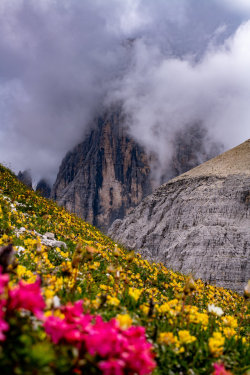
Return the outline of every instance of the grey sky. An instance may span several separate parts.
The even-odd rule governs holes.
[[[75,144],[81,141],[91,119],[103,103],[122,98],[126,111],[131,115],[130,132],[148,149],[158,150],[162,164],[167,157],[166,146],[175,130],[184,127],[193,121],[201,121],[215,139],[223,140],[225,147],[233,146],[249,137],[250,109],[250,83],[248,69],[250,65],[250,26],[247,22],[250,17],[249,1],[213,0],[83,0],[1,0],[0,5],[0,161],[11,167],[16,172],[20,169],[30,168],[35,179],[44,176],[53,180],[64,154]],[[133,46],[128,48],[125,41],[129,38],[135,38]]]

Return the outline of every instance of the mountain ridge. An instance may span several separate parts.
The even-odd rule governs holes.
[[[242,174],[250,175],[250,139],[249,139],[237,146],[213,158],[171,180],[175,181],[189,177],[196,177],[204,175],[209,176],[215,175],[226,176],[229,174]]]

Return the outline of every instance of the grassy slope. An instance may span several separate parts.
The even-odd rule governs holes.
[[[196,280],[194,292],[190,290],[189,279],[185,276],[168,270],[161,264],[150,264],[138,255],[116,246],[114,242],[92,226],[61,208],[54,203],[41,197],[21,184],[10,171],[0,165],[0,246],[11,240],[15,246],[18,266],[13,272],[13,280],[22,278],[33,283],[38,273],[42,279],[43,291],[50,313],[52,296],[58,295],[62,303],[83,299],[85,310],[99,313],[106,319],[128,313],[133,320],[133,324],[145,326],[149,340],[154,343],[158,367],[154,374],[173,374],[177,373],[208,374],[212,372],[212,363],[220,360],[235,374],[245,374],[247,370],[248,355],[247,332],[247,304],[242,297],[231,291],[204,284],[201,280]],[[53,232],[57,240],[64,241],[67,245],[67,250],[42,246],[34,230],[39,233]],[[225,340],[224,345],[216,351],[216,341],[214,348],[211,339],[214,332],[221,332]],[[224,314],[221,318],[207,313],[208,304],[214,304],[223,308]],[[187,332],[185,339],[178,333],[184,329],[197,339],[189,343]],[[27,230],[17,237],[16,228],[23,227]],[[172,332],[174,336],[161,334],[164,332]]]

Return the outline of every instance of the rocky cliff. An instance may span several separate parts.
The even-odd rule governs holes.
[[[50,198],[51,194],[51,188],[49,182],[44,178],[41,178],[37,184],[36,188],[36,192],[39,192],[42,196],[46,198]]]
[[[121,112],[112,110],[97,119],[94,129],[86,136],[84,141],[67,154],[62,163],[52,192],[52,198],[56,200],[60,205],[64,205],[68,210],[75,213],[89,222],[104,230],[106,230],[115,219],[126,215],[131,207],[135,207],[143,198],[152,191],[149,162],[145,152],[140,146],[129,137],[122,126],[123,120]]]
[[[161,183],[190,169],[218,152],[218,147],[213,147],[208,150],[204,147],[206,134],[200,125],[193,125],[182,132],[177,133],[173,141],[173,154],[172,161],[167,165],[165,170],[157,174],[157,181],[152,170],[157,163],[156,155],[148,155],[142,147],[129,136],[124,123],[124,117],[119,108],[111,108],[102,114],[94,123],[90,132],[85,137],[84,141],[67,154],[61,164],[52,193],[52,198],[72,212],[105,231],[107,230],[115,219],[124,217],[131,209],[139,204],[143,198],[149,194]]]
[[[32,179],[31,174],[29,170],[25,170],[23,171],[19,171],[18,175],[17,176],[17,177],[19,180],[20,181],[28,187],[32,189]]]
[[[163,185],[145,199],[123,220],[116,220],[110,229],[109,233],[114,240],[124,244],[127,248],[139,250],[142,254],[150,259],[163,262],[168,267],[186,273],[192,273],[194,277],[202,279],[218,285],[240,291],[250,276],[250,265],[249,261],[250,247],[250,139],[239,146],[187,172]]]

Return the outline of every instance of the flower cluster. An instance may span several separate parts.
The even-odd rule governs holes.
[[[214,332],[212,337],[210,338],[209,339],[209,348],[212,354],[216,357],[222,354],[223,352],[225,339],[220,332]]]
[[[19,280],[18,286],[17,284],[13,289],[9,291],[10,302],[9,305],[9,309],[14,310],[23,309],[27,310],[31,312],[39,318],[42,318],[43,314],[43,310],[45,307],[45,303],[41,293],[40,286],[40,280],[37,280],[36,282],[29,284]]]
[[[224,364],[218,363],[214,363],[213,366],[214,367],[214,371],[212,375],[232,375],[232,373],[231,372],[226,370],[224,366]]]
[[[45,303],[41,293],[39,280],[34,283],[30,284],[20,281],[18,283],[13,289],[9,289],[8,285],[9,281],[9,275],[5,273],[2,273],[2,269],[0,265],[0,268],[0,329],[0,341],[5,341],[5,336],[3,332],[9,330],[9,325],[5,320],[5,316],[10,314],[11,312],[22,309],[29,311],[35,314],[37,317],[42,318],[43,316],[43,310],[45,306]]]
[[[56,316],[51,316],[47,317],[44,323],[45,330],[55,344],[66,343],[74,345],[81,354],[86,349],[90,355],[100,357],[99,367],[105,375],[110,375],[114,374],[121,375],[127,373],[142,375],[150,373],[154,369],[155,365],[153,358],[152,347],[146,340],[144,327],[131,327],[127,329],[122,329],[119,323],[115,318],[105,323],[101,317],[83,313],[82,301],[78,301],[74,304],[68,304],[61,309],[65,318],[60,318]]]
[[[0,302],[1,306],[0,319],[0,341],[7,340],[3,332],[8,331],[9,326],[5,319],[10,313],[12,314],[21,309],[29,311],[35,315],[38,319],[42,320],[45,331],[55,345],[68,344],[76,347],[83,356],[88,353],[92,356],[97,356],[101,359],[97,365],[104,375],[110,375],[114,374],[121,375],[128,373],[142,375],[150,374],[155,367],[154,357],[151,344],[146,339],[145,328],[132,326],[124,330],[124,317],[119,317],[119,320],[113,319],[107,322],[103,321],[102,317],[83,313],[83,301],[79,300],[73,304],[69,303],[67,305],[60,308],[60,314],[50,315],[46,317],[44,313],[45,303],[41,293],[40,285],[40,281],[30,284],[21,281],[11,289],[8,288],[9,276],[3,273],[0,268]],[[129,318],[125,316],[126,323],[131,324]]]
[[[9,279],[9,276],[6,274],[2,274],[2,269],[0,265],[0,341],[3,341],[5,338],[4,332],[8,330],[9,327],[7,323],[4,319],[4,313],[7,301],[6,296],[6,287],[8,283]]]

